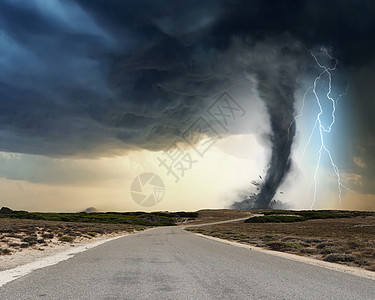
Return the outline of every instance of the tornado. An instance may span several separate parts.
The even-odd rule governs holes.
[[[270,118],[270,125],[271,131],[269,135],[269,140],[271,144],[271,155],[266,175],[264,181],[260,186],[260,193],[240,202],[233,203],[232,207],[238,209],[243,209],[272,208],[273,200],[278,188],[282,183],[290,170],[291,164],[291,151],[296,129],[294,119],[294,93],[296,86],[295,73],[287,68],[276,68],[273,70],[268,69],[255,71],[255,75],[257,80],[257,93],[264,103]]]
[[[295,133],[294,110],[294,101],[295,79],[290,77],[286,72],[280,71],[276,74],[269,75],[264,72],[258,73],[258,92],[265,104],[270,118],[271,132],[270,139],[272,147],[272,152],[269,165],[264,183],[262,184],[261,189],[254,202],[253,208],[269,208],[275,194],[278,188],[283,181],[290,170],[291,162],[291,150]]]

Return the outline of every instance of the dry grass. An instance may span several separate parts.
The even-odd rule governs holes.
[[[30,248],[41,250],[51,244],[71,243],[75,241],[85,241],[94,237],[108,234],[123,233],[130,233],[136,231],[144,230],[146,226],[136,225],[86,223],[82,223],[55,221],[34,220],[20,219],[14,219],[0,218],[0,255],[10,255],[23,249]]]
[[[282,251],[315,258],[333,262],[341,263],[353,266],[358,266],[370,270],[375,271],[375,216],[366,216],[341,219],[308,220],[308,221],[293,223],[264,223],[260,224],[239,222],[214,225],[186,229],[188,230],[216,237],[267,248],[273,250]]]

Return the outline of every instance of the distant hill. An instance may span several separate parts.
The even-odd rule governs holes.
[[[92,207],[89,207],[87,208],[83,211],[82,212],[90,213],[97,212],[98,212],[96,208]]]
[[[2,207],[0,210],[0,214],[10,214],[14,212],[13,210],[7,207]]]
[[[1,215],[12,214],[20,214],[27,213],[27,211],[22,210],[16,211],[18,210],[13,210],[7,207],[2,207],[0,210],[0,215],[3,214]]]

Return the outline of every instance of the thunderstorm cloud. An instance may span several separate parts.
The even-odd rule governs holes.
[[[375,3],[369,0],[297,1],[188,0],[176,1],[161,0],[115,1],[54,0],[46,1],[37,0],[23,1],[2,0],[0,4],[0,151],[41,155],[49,157],[106,157],[136,149],[145,149],[155,151],[166,149],[191,121],[222,91],[241,81],[257,88],[257,95],[262,99],[270,118],[262,126],[269,128],[272,152],[270,167],[288,172],[292,139],[286,145],[281,137],[295,112],[293,94],[298,85],[298,79],[313,67],[305,49],[332,48],[350,82],[350,95],[354,98],[353,123],[362,122],[347,130],[355,137],[352,146],[346,150],[353,159],[345,165],[346,169],[365,178],[358,189],[374,194],[375,148],[374,129],[375,31]],[[270,180],[279,186],[285,174],[276,174]],[[257,132],[255,127],[236,129],[238,133]],[[249,99],[247,104],[250,108],[255,100]]]

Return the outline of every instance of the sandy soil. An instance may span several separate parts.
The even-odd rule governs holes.
[[[90,239],[86,238],[78,237],[72,243],[61,242],[57,239],[53,239],[48,245],[44,246],[37,245],[29,248],[23,249],[18,249],[18,251],[14,251],[11,255],[4,255],[0,256],[0,271],[8,270],[16,267],[34,262],[50,256],[52,256],[69,250],[76,247],[86,246],[88,248],[93,245],[99,242],[103,242],[111,239],[116,237],[120,237],[128,234],[130,234],[126,232],[121,233],[105,234]]]
[[[74,251],[74,248],[85,246],[90,247],[96,243],[135,232],[144,230],[146,227],[138,225],[134,226],[126,224],[77,223],[70,222],[37,220],[0,218],[0,271],[7,270],[67,251]]]

